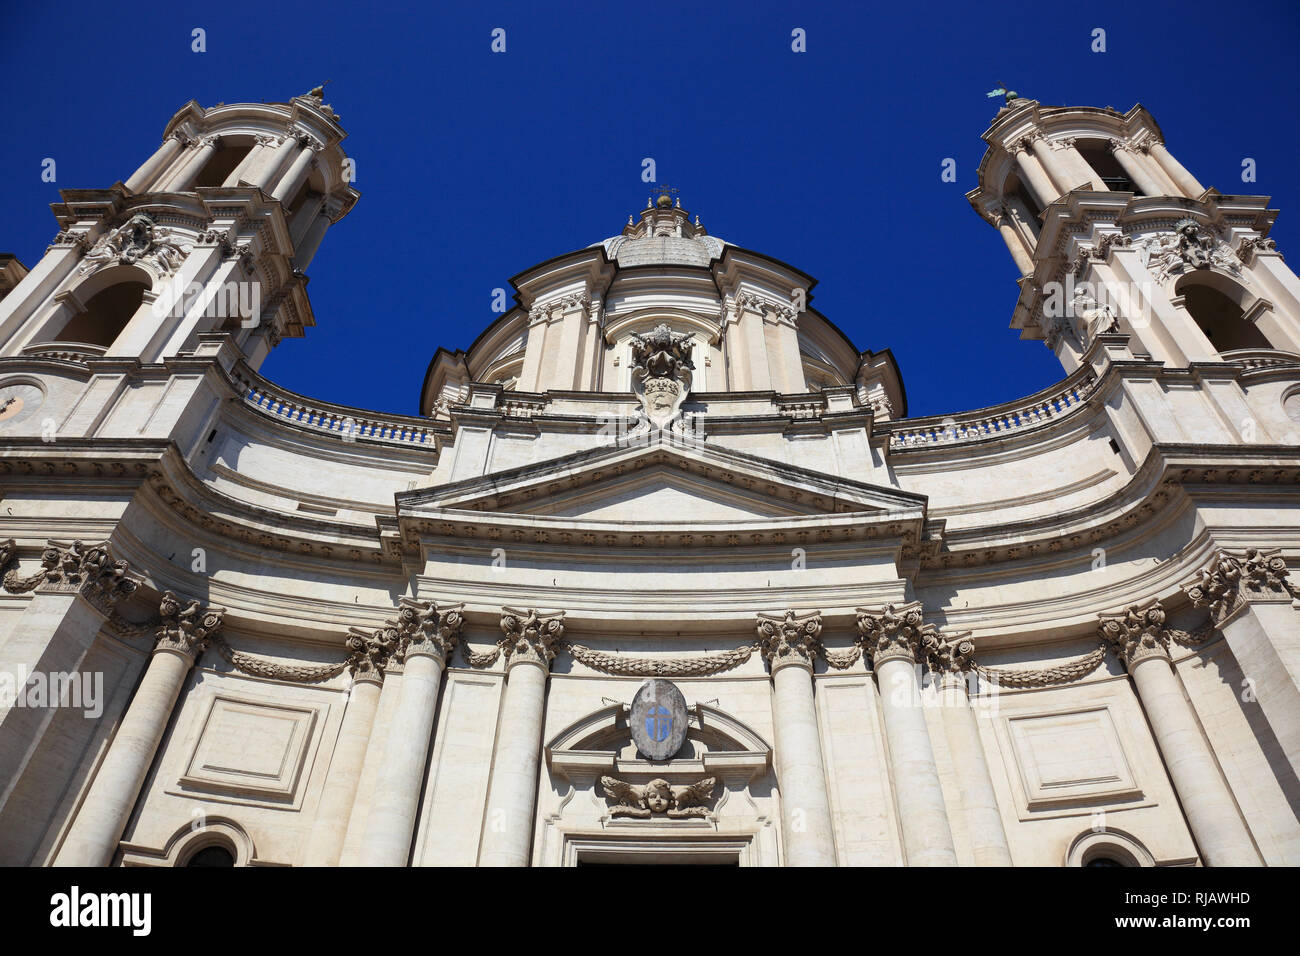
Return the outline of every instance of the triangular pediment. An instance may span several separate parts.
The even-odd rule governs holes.
[[[715,446],[663,435],[646,441],[606,446],[534,464],[399,495],[399,511],[406,513],[448,510],[582,519],[667,524],[843,514],[850,512],[914,511],[925,506],[925,497],[828,475]]]

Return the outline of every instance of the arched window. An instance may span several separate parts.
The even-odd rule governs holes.
[[[1077,836],[1066,853],[1066,865],[1074,867],[1147,867],[1155,865],[1155,859],[1142,843],[1129,834],[1110,828],[1094,831],[1089,831]]]
[[[1218,288],[1202,282],[1179,283],[1178,291],[1183,296],[1183,305],[1217,351],[1221,353],[1241,349],[1268,349],[1272,347],[1267,339],[1254,323],[1245,320],[1243,307]]]
[[[139,308],[149,284],[145,282],[131,279],[113,284],[94,294],[85,304],[85,309],[71,317],[53,341],[82,343],[108,347],[116,339]]]
[[[187,868],[210,868],[235,867],[235,857],[228,848],[215,844],[206,846],[191,855],[183,865]]]

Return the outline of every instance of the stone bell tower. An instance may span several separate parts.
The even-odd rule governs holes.
[[[283,336],[301,336],[314,321],[304,275],[329,226],[347,214],[358,197],[341,143],[346,134],[319,88],[282,104],[222,104],[206,109],[191,100],[167,123],[162,144],[127,180],[104,189],[65,189],[53,209],[61,229],[41,259],[0,302],[0,356],[58,356],[80,360],[108,357],[157,362],[191,348],[200,332],[229,331],[254,370]]]
[[[1012,95],[982,137],[990,145],[979,166],[979,186],[967,195],[977,212],[999,230],[1021,274],[1020,293],[1011,324],[1025,338],[1043,339],[1070,372],[1078,367],[1099,333],[1114,331],[1129,334],[1132,351],[1176,368],[1196,362],[1234,360],[1234,353],[1261,350],[1300,352],[1300,283],[1267,237],[1277,213],[1263,196],[1228,195],[1202,185],[1166,148],[1163,134],[1150,113],[1138,104],[1124,114],[1109,107],[1052,107]]]

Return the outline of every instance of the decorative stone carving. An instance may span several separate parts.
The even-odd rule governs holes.
[[[543,615],[534,609],[521,610],[504,607],[500,627],[505,635],[500,643],[508,663],[518,660],[534,660],[548,667],[555,656],[564,635],[564,612]]]
[[[1208,607],[1211,619],[1216,626],[1251,597],[1270,597],[1288,599],[1292,596],[1286,565],[1278,550],[1263,552],[1257,549],[1248,549],[1242,557],[1223,550],[1217,551],[1206,568],[1199,571],[1197,580],[1184,585],[1183,589],[1195,607]]]
[[[145,213],[138,213],[123,225],[102,236],[85,256],[79,271],[81,275],[86,275],[110,263],[137,264],[147,267],[160,276],[170,275],[176,271],[193,246],[156,227],[153,217]]]
[[[1246,237],[1239,241],[1236,251],[1237,258],[1243,263],[1248,263],[1255,252],[1277,252],[1276,243],[1273,239],[1262,237]]]
[[[191,600],[183,605],[178,597],[172,591],[166,591],[163,596],[160,606],[161,621],[156,638],[155,650],[172,650],[194,657],[201,653],[211,638],[219,632],[224,622],[224,608],[203,608],[198,600]]]
[[[1126,248],[1131,246],[1131,237],[1120,233],[1110,233],[1100,237],[1093,257],[1103,262],[1107,260],[1112,247]]]
[[[811,668],[813,659],[821,651],[820,636],[822,624],[819,610],[799,617],[793,610],[788,610],[782,618],[763,614],[758,615],[757,631],[761,652],[773,671],[785,664],[797,663]]]
[[[1133,605],[1116,614],[1100,615],[1099,635],[1112,645],[1130,671],[1135,664],[1148,657],[1157,656],[1168,658],[1168,635],[1165,628],[1166,614],[1158,602],[1145,607]]]
[[[900,658],[915,661],[924,640],[935,635],[934,625],[923,624],[922,606],[919,601],[898,607],[891,604],[878,611],[862,608],[858,609],[857,627],[865,649],[871,654],[873,665],[877,667],[886,660]]]
[[[660,324],[650,333],[632,333],[633,386],[641,402],[646,419],[659,429],[667,428],[677,415],[689,389],[694,368],[691,354],[694,337],[688,333],[673,333],[666,324]]]
[[[716,778],[708,777],[688,786],[672,786],[665,779],[657,778],[640,787],[610,776],[601,776],[601,786],[608,798],[615,802],[611,809],[611,817],[623,816],[644,819],[659,813],[671,818],[709,817],[709,812],[706,803],[716,786]]]
[[[779,320],[793,323],[796,316],[795,310],[791,305],[771,301],[751,292],[741,292],[733,298],[735,305],[762,315],[774,314]]]
[[[464,625],[463,604],[438,606],[432,601],[422,602],[403,597],[396,624],[399,635],[400,656],[403,660],[413,654],[429,654],[446,660],[455,649],[459,634]]]
[[[53,245],[67,245],[74,246],[83,251],[90,246],[89,237],[84,233],[74,232],[67,230],[61,230],[54,238],[51,243]]]
[[[1163,282],[1176,275],[1192,270],[1217,266],[1233,274],[1240,274],[1240,262],[1224,243],[1208,232],[1195,220],[1185,219],[1175,224],[1173,232],[1148,236],[1136,244],[1142,255],[1143,263],[1157,280]]]
[[[1097,335],[1116,331],[1118,324],[1117,316],[1108,304],[1100,304],[1087,290],[1085,286],[1077,286],[1073,302],[1073,309],[1076,325],[1076,330],[1082,344],[1085,349],[1094,341]]]
[[[350,654],[347,666],[354,680],[382,681],[386,669],[390,660],[399,649],[401,638],[399,629],[391,623],[369,632],[354,627],[350,629],[346,644]]]
[[[959,675],[973,667],[974,642],[970,640],[969,632],[950,635],[944,635],[936,630],[922,634],[922,650],[926,661],[931,670],[940,674],[954,674]]]
[[[38,588],[43,591],[80,593],[101,608],[109,608],[135,591],[139,585],[127,576],[128,562],[113,559],[107,542],[86,546],[80,541],[65,543],[51,541],[41,556],[41,568],[33,575],[24,579],[18,577],[16,568],[9,570],[3,578],[4,588],[12,593],[22,593]],[[11,541],[6,543],[9,561],[16,552]]]

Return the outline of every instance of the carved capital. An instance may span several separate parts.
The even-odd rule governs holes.
[[[51,541],[41,556],[41,568],[29,578],[19,579],[15,569],[5,574],[4,583],[6,590],[19,593],[35,589],[47,593],[80,593],[102,610],[108,610],[137,589],[138,583],[127,576],[128,563],[113,557],[109,545],[105,542],[86,546],[80,540],[69,543]]]
[[[915,602],[898,607],[892,604],[878,610],[859,608],[857,622],[860,638],[865,650],[872,655],[873,666],[878,666],[887,660],[899,658],[915,662],[925,637],[935,634],[933,626],[924,624],[921,602]]]
[[[931,671],[944,676],[952,675],[959,676],[969,669],[973,663],[974,645],[970,638],[970,632],[943,634],[936,630],[922,635],[922,651],[926,662]]]
[[[789,609],[783,617],[759,614],[756,627],[762,655],[768,662],[773,672],[785,664],[798,664],[810,668],[814,659],[821,650],[820,636],[822,623],[819,610],[801,616]]]
[[[1276,243],[1273,239],[1262,237],[1247,237],[1241,239],[1236,249],[1237,258],[1244,264],[1248,264],[1255,253],[1262,252],[1269,252],[1276,253]]]
[[[174,592],[166,591],[160,604],[160,622],[156,636],[155,651],[165,650],[179,652],[193,659],[197,657],[207,645],[209,639],[219,632],[224,622],[224,608],[203,607],[199,601],[191,600],[183,604]]]
[[[1104,614],[1099,616],[1098,632],[1102,639],[1114,646],[1117,654],[1130,671],[1135,664],[1149,657],[1162,657],[1168,659],[1168,635],[1165,628],[1165,612],[1157,601],[1146,606],[1132,605],[1117,614]]]
[[[1292,596],[1286,564],[1277,549],[1266,551],[1248,549],[1241,556],[1222,549],[1216,552],[1207,566],[1199,571],[1197,579],[1182,586],[1194,606],[1208,608],[1213,624],[1217,625],[1249,600],[1289,600]]]
[[[504,635],[500,643],[507,660],[507,667],[514,663],[528,661],[541,663],[547,669],[555,656],[565,631],[564,612],[543,614],[534,609],[523,610],[504,607],[500,625]]]
[[[423,654],[446,660],[454,650],[463,625],[462,604],[437,606],[434,602],[422,602],[403,597],[395,626],[398,631],[401,655],[404,660],[415,654]]]
[[[390,660],[400,650],[401,634],[397,626],[390,623],[373,631],[365,631],[355,627],[350,629],[346,644],[349,651],[348,669],[355,681],[365,681],[382,682]]]

